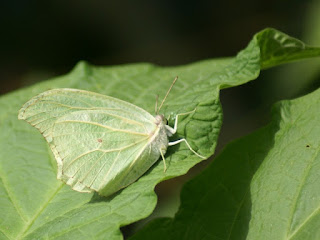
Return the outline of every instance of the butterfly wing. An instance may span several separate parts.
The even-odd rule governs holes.
[[[50,145],[58,164],[58,178],[63,180],[75,190],[83,192],[89,192],[93,189],[105,195],[109,195],[139,178],[160,156],[153,153],[150,144],[151,132],[157,133],[157,127],[154,122],[154,117],[144,110],[136,106],[118,99],[82,90],[68,89],[54,89],[36,96],[24,105],[19,112],[19,118],[25,120],[35,127],[39,129]]]

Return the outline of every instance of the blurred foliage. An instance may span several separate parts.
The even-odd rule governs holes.
[[[207,0],[197,1],[96,1],[41,1],[37,0],[27,1],[2,1],[0,9],[0,23],[2,34],[0,41],[0,78],[1,82],[0,95],[29,83],[23,81],[26,75],[48,72],[46,78],[68,72],[79,60],[86,60],[94,64],[103,65],[111,65],[132,62],[148,62],[163,65],[178,65],[209,58],[234,55],[238,50],[244,48],[254,33],[266,27],[275,27],[293,36],[300,37],[303,30],[303,19],[311,1],[296,0],[272,1],[262,0],[258,1],[248,0],[239,2],[234,0],[220,1],[211,1]],[[38,81],[45,78],[34,78]]]

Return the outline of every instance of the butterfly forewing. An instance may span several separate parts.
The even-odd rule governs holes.
[[[42,93],[34,97],[22,106],[19,112],[19,119],[23,119],[25,120],[35,127],[37,127],[49,143],[52,139],[52,128],[56,120],[61,117],[73,112],[83,110],[114,109],[112,110],[118,111],[118,115],[126,115],[129,111],[131,120],[135,120],[144,124],[145,122],[149,123],[154,121],[153,116],[144,110],[130,103],[111,97],[87,91],[74,89],[54,89]]]

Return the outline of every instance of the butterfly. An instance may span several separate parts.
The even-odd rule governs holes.
[[[192,152],[201,158],[205,158],[193,150],[184,138],[169,143],[169,137],[176,133],[178,124],[178,116],[190,114],[196,110],[176,115],[174,127],[169,126],[165,117],[160,114],[153,116],[148,112],[141,108],[125,101],[108,96],[83,90],[63,88],[45,91],[26,102],[19,111],[18,118],[25,120],[40,131],[48,143],[57,162],[57,177],[77,191],[82,192],[90,192],[95,191],[104,196],[108,196],[129,185],[135,181],[141,176],[161,157],[164,163],[164,169],[166,170],[165,158],[164,156],[168,147],[184,141]],[[176,77],[158,109],[156,103],[156,112],[158,113],[176,80]]]

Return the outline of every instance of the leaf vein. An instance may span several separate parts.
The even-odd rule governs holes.
[[[9,187],[4,177],[3,176],[2,172],[0,170],[0,180],[2,181],[3,185],[4,188],[8,195],[8,197],[13,206],[16,210],[18,214],[24,222],[27,222],[27,217],[25,216],[24,215],[19,208],[19,206],[14,197],[14,196],[9,189]]]
[[[297,193],[294,200],[294,205],[292,209],[287,231],[287,233],[289,233],[291,225],[292,225],[294,214],[295,209],[297,208],[298,198],[300,196],[302,188],[303,188],[304,184],[313,164],[314,160],[315,160],[319,153],[320,148],[318,148],[317,151],[313,157],[311,162],[309,162],[308,166],[305,171],[301,182],[300,183]],[[291,239],[294,235],[298,233],[298,232],[304,225],[306,223],[314,216],[314,214],[320,210],[320,205],[316,210],[301,223],[292,234],[288,236],[288,239]]]
[[[34,216],[28,223],[26,226],[26,227],[17,238],[18,239],[22,239],[32,226],[36,220],[40,215],[46,208],[50,203],[51,201],[57,194],[62,188],[65,185],[61,182],[60,182],[57,189],[53,192],[52,196],[48,198],[48,199],[43,206],[41,206]]]

